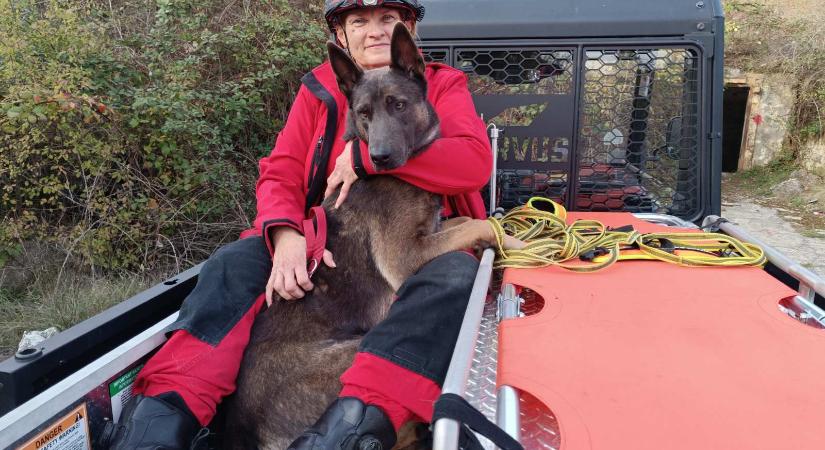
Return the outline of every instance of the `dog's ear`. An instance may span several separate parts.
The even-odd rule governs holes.
[[[425,62],[418,49],[411,34],[407,28],[402,22],[398,22],[394,28],[391,43],[391,67],[401,71],[414,78],[424,81]]]
[[[336,76],[340,90],[349,98],[351,94],[352,90],[356,83],[361,79],[363,72],[361,69],[344,50],[336,44],[330,41],[326,43],[332,68]]]

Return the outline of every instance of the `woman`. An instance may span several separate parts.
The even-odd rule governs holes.
[[[203,267],[196,287],[183,304],[178,321],[170,326],[171,338],[140,372],[135,384],[135,398],[125,409],[114,435],[112,448],[143,448],[150,440],[156,448],[186,448],[214,416],[217,404],[235,389],[235,380],[255,316],[276,295],[286,301],[299,301],[313,286],[307,272],[306,245],[300,225],[309,208],[340,187],[339,204],[344,201],[351,185],[374,173],[366,143],[343,142],[346,100],[327,61],[305,76],[284,128],[270,156],[260,161],[260,176],[256,189],[258,212],[254,228],[242,234],[243,239],[219,249]],[[342,376],[343,391],[322,417],[289,447],[295,449],[392,448],[399,428],[409,420],[429,421],[446,372],[477,268],[475,257],[456,251],[432,260],[402,285],[386,319],[366,334],[351,367]],[[441,121],[441,138],[401,168],[384,172],[444,197],[444,215],[484,218],[485,212],[478,190],[488,180],[492,160],[483,124],[476,114],[462,73],[446,66],[431,63],[426,70],[428,97]],[[389,66],[392,27],[401,20],[413,33],[425,10],[416,0],[326,0],[325,17],[339,44],[366,70]],[[325,253],[323,262],[334,268],[333,254]]]

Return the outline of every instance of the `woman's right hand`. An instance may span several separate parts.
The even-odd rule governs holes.
[[[286,300],[296,300],[304,297],[306,291],[310,291],[314,286],[310,279],[307,271],[306,248],[305,238],[297,231],[288,227],[280,227],[273,233],[273,244],[274,250],[272,270],[265,291],[267,305],[272,305],[273,292]],[[325,249],[323,259],[325,264],[331,267],[336,267],[331,254]]]

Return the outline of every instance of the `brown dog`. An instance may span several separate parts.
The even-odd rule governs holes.
[[[337,196],[324,200],[329,229],[327,247],[335,256],[337,268],[319,267],[314,276],[315,289],[299,301],[277,301],[257,318],[239,375],[237,394],[231,401],[227,427],[227,440],[232,448],[284,449],[307,427],[319,417],[341,389],[338,379],[350,364],[362,335],[385,317],[395,292],[408,277],[433,258],[448,252],[493,243],[495,238],[491,226],[483,220],[457,219],[443,223],[440,219],[440,197],[390,176],[377,176],[354,183],[347,199],[338,209],[331,208]],[[408,30],[401,23],[395,27],[391,44],[392,64],[388,70],[362,71],[343,50],[332,43],[328,44],[329,56],[341,89],[347,96],[349,105],[346,139],[359,138],[370,143],[371,157],[378,170],[385,170],[403,165],[438,137],[438,118],[425,96],[424,62]],[[401,108],[385,108],[388,95],[410,100]]]

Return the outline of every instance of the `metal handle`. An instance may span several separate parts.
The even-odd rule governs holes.
[[[492,155],[492,172],[489,187],[489,196],[490,200],[489,213],[491,216],[495,214],[496,207],[497,177],[497,164],[498,144],[498,140],[500,129],[492,122],[488,127],[490,132]]]

